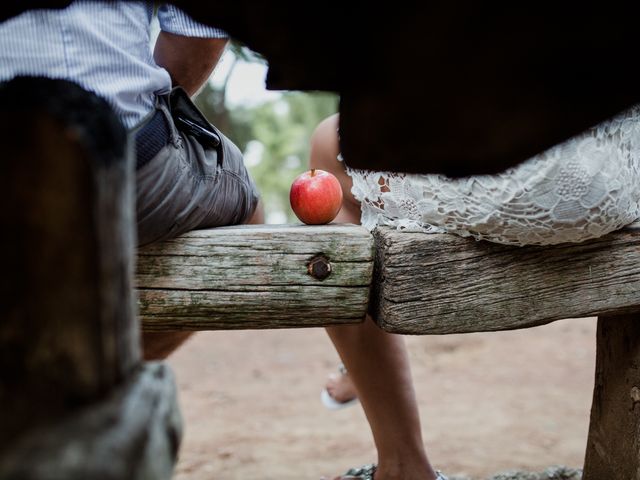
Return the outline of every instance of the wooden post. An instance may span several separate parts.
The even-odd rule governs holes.
[[[588,440],[583,476],[583,480],[640,480],[640,314],[633,315],[605,316],[598,317],[596,366],[594,391]]]
[[[135,318],[132,278],[135,234],[133,219],[133,174],[125,130],[106,103],[72,83],[59,80],[20,78],[0,86],[0,135],[3,153],[0,159],[0,221],[3,231],[0,241],[4,270],[0,286],[0,477],[32,479],[88,479],[142,478],[140,474],[154,472],[153,478],[169,478],[179,435],[172,380],[162,365],[142,367],[139,344],[139,328]],[[148,465],[151,444],[154,463],[169,465],[166,472],[156,471]]]

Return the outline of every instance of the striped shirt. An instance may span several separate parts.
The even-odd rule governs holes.
[[[151,26],[154,8],[152,2],[108,2],[83,0],[75,2],[65,9],[29,11],[0,24],[0,81],[10,79],[18,75],[41,76],[71,80],[106,99],[127,127],[135,126],[154,107],[156,95],[167,93],[171,87],[171,80],[168,72],[154,62],[151,44]],[[180,10],[170,5],[163,5],[157,10],[160,30],[183,36],[206,38],[226,38],[226,32],[197,23]]]

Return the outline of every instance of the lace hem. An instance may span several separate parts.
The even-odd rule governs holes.
[[[362,206],[362,225],[371,230],[379,225],[388,225],[403,230],[430,233],[452,233],[505,244],[522,245],[540,245],[583,241],[604,235],[636,220],[640,215],[640,105],[613,118],[498,175],[483,175],[454,180],[440,175],[421,175],[346,169],[353,180],[352,192]]]

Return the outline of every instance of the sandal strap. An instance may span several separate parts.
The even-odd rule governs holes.
[[[374,475],[378,465],[372,464],[362,466],[349,469],[343,476],[354,476],[359,478],[363,480],[374,480]]]
[[[373,464],[369,464],[359,467],[352,468],[345,472],[344,476],[353,476],[357,477],[362,480],[374,480],[374,475],[378,465]],[[441,471],[436,471],[436,480],[449,480]]]

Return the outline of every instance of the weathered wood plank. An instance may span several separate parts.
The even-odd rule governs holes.
[[[375,231],[377,255],[371,313],[382,328],[391,332],[413,334],[438,334],[504,330],[529,327],[565,318],[621,313],[640,307],[640,236],[636,225],[585,243],[540,247],[511,247],[461,238],[453,235],[430,235],[402,232],[386,228]]]
[[[598,322],[595,382],[583,478],[585,480],[618,479],[639,480],[640,474],[640,316],[636,314],[623,316],[599,317]]]
[[[336,225],[322,226],[282,225],[243,226],[194,231],[172,240],[140,248],[136,280],[138,288],[140,313],[144,329],[149,331],[305,327],[360,322],[366,313],[373,267],[373,239],[369,232],[356,225]],[[315,278],[308,271],[309,262],[320,256],[327,257],[331,266],[331,273],[324,279]]]

